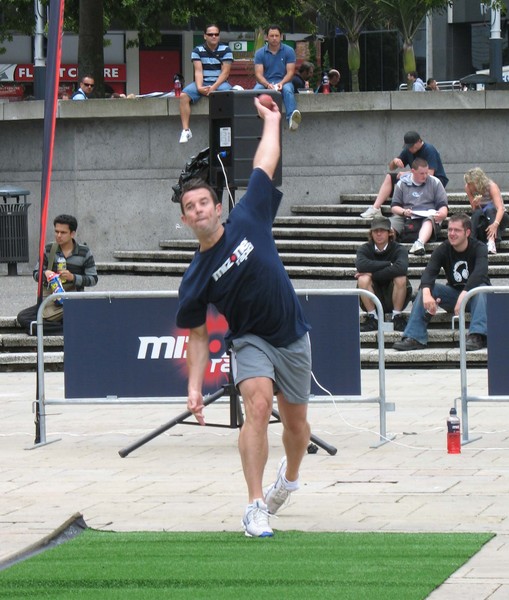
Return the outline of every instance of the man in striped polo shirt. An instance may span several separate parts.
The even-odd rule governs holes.
[[[192,136],[189,126],[191,111],[191,105],[199,101],[202,96],[206,96],[217,90],[229,90],[233,88],[227,81],[233,60],[233,55],[229,46],[220,43],[220,28],[214,24],[210,24],[205,27],[204,34],[204,43],[194,48],[191,55],[194,67],[194,81],[183,89],[180,98],[180,112],[183,129],[180,138],[180,143],[187,143]]]

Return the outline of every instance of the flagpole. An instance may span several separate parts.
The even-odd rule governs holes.
[[[46,75],[44,101],[43,147],[42,162],[41,195],[41,213],[39,251],[39,261],[37,302],[39,306],[42,301],[42,293],[45,241],[50,195],[57,110],[58,102],[58,94],[64,9],[64,0],[50,0],[49,9],[49,19]],[[45,440],[41,440],[41,419],[45,419],[41,407],[41,400],[39,392],[39,375],[37,371],[35,414],[35,444],[45,443]],[[39,363],[40,344],[38,344],[37,358]],[[38,331],[38,336],[43,334]]]

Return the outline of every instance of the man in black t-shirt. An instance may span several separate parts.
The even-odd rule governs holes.
[[[271,537],[273,532],[269,524],[269,514],[274,514],[298,487],[299,468],[310,439],[310,429],[307,420],[307,405],[310,391],[311,357],[308,333],[309,329],[291,282],[279,257],[272,234],[272,225],[283,194],[271,182],[280,157],[280,112],[275,102],[267,109],[255,97],[254,101],[260,117],[264,120],[262,136],[253,161],[254,169],[245,194],[231,212],[226,222],[221,222],[221,205],[212,189],[202,181],[194,181],[184,186],[181,198],[182,221],[193,230],[199,241],[199,248],[183,278],[179,290],[178,326],[190,330],[187,349],[188,381],[188,407],[200,424],[204,424],[202,386],[209,355],[209,338],[206,321],[207,306],[212,303],[226,319],[230,329],[226,337],[231,351],[231,364],[234,381],[242,396],[246,417],[239,436],[239,449],[248,490],[248,504],[241,522],[248,537]],[[275,393],[283,427],[283,443],[286,455],[280,463],[275,483],[263,491],[262,480],[268,456],[268,425]]]
[[[429,320],[436,313],[438,306],[458,316],[463,297],[471,290],[477,287],[491,285],[488,275],[488,257],[486,244],[470,238],[471,222],[468,216],[460,213],[451,215],[448,224],[448,240],[444,242],[433,252],[421,278],[420,290],[414,302],[408,323],[402,335],[402,339],[394,344],[393,348],[401,351],[422,349],[426,347],[428,338],[427,327]],[[469,332],[466,341],[466,350],[478,350],[486,347],[487,333],[486,294],[481,293],[472,297],[467,306],[467,310],[471,313]],[[447,281],[446,286],[435,282],[442,268]]]

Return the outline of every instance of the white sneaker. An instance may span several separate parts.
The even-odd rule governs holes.
[[[272,484],[264,490],[265,498],[269,513],[273,515],[289,500],[291,493],[299,488],[298,482],[295,482],[294,486],[291,491],[285,487],[285,477],[287,462],[286,457],[283,457],[279,464],[275,483]]]
[[[409,251],[410,254],[413,254],[417,256],[421,256],[425,254],[425,246],[420,240],[416,240],[412,246]]]
[[[267,507],[262,499],[258,499],[247,506],[242,522],[245,532],[246,537],[271,537],[274,535],[269,523],[269,515]]]
[[[489,255],[490,254],[496,254],[497,252],[495,241],[493,239],[489,239],[487,243],[487,247]]]
[[[364,219],[372,219],[376,217],[381,217],[382,213],[380,209],[373,206],[372,206],[367,209],[367,210],[362,213],[361,213],[360,217]]]
[[[190,129],[183,129],[180,138],[179,143],[187,143],[192,137],[192,133]]]
[[[297,110],[294,110],[292,114],[291,115],[289,122],[289,129],[293,131],[297,130],[302,119],[301,113]]]

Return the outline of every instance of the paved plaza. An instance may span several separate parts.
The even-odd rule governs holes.
[[[509,467],[509,403],[484,403],[469,406],[470,435],[482,438],[463,447],[461,455],[447,455],[445,423],[449,410],[460,394],[460,370],[390,370],[386,371],[387,401],[395,403],[395,411],[387,414],[387,432],[396,437],[389,443],[373,448],[379,440],[379,412],[376,403],[335,403],[329,399],[313,399],[309,409],[313,433],[339,449],[334,457],[321,450],[305,457],[301,474],[302,486],[286,509],[270,522],[276,530],[332,531],[493,532],[497,535],[429,598],[436,600],[456,598],[477,600],[509,598]],[[247,499],[237,449],[237,429],[177,426],[122,459],[117,452],[185,410],[183,403],[148,405],[48,405],[46,417],[48,444],[34,448],[35,427],[33,409],[36,386],[35,373],[0,373],[0,497],[0,562],[12,556],[50,534],[74,514],[81,513],[90,528],[121,531],[152,530],[183,531],[241,531],[240,520]],[[21,289],[33,284],[28,277],[11,278],[0,275],[0,316],[16,314],[11,303],[19,304]],[[265,483],[272,481],[282,452],[280,424],[269,427],[270,456]],[[487,371],[471,370],[467,375],[470,393],[487,395]],[[64,374],[47,373],[45,379],[47,398],[63,398]],[[205,409],[207,421],[229,423],[229,405],[225,399]],[[362,372],[362,396],[378,396],[378,371],[368,370]],[[120,277],[110,289],[125,289]],[[150,289],[167,289],[160,283]]]

